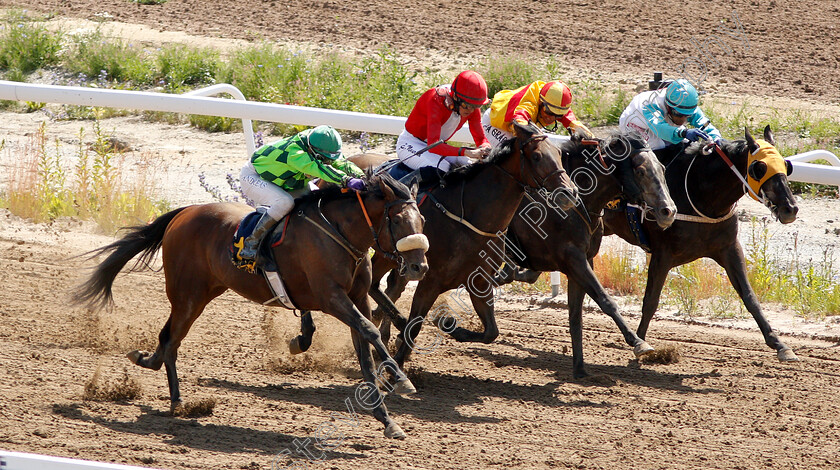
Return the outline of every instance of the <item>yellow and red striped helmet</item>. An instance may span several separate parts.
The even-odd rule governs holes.
[[[560,81],[549,81],[540,89],[540,100],[546,107],[550,114],[558,116],[563,116],[569,111],[572,101],[572,94],[570,88],[564,83]]]

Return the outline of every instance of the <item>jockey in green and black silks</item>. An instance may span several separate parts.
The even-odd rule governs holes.
[[[244,246],[238,256],[243,259],[254,260],[261,239],[274,225],[291,211],[294,205],[294,199],[308,192],[308,182],[316,178],[357,190],[364,190],[363,172],[355,165],[347,160],[341,153],[342,141],[337,131],[329,126],[318,126],[260,148],[253,154],[240,173],[240,182],[243,194],[257,205],[268,206],[258,222],[252,234],[244,240]]]

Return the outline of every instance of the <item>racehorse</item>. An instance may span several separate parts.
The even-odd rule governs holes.
[[[634,333],[626,324],[615,301],[607,293],[597,278],[592,268],[593,259],[599,250],[603,229],[601,218],[605,205],[622,194],[634,202],[650,207],[660,228],[667,229],[674,220],[676,208],[668,193],[665,181],[664,168],[639,133],[613,135],[605,141],[583,141],[576,136],[561,146],[564,167],[569,171],[581,194],[582,204],[564,212],[552,210],[547,201],[538,201],[544,209],[544,216],[515,217],[509,228],[509,235],[514,246],[500,278],[503,283],[520,280],[534,283],[542,271],[562,271],[568,278],[569,327],[572,341],[573,361],[573,377],[580,378],[588,375],[584,369],[582,338],[582,314],[584,295],[589,295],[616,324],[637,358],[654,350]],[[525,200],[520,207],[519,214],[528,214],[536,203]],[[515,265],[527,268],[525,272],[516,272]],[[540,224],[534,224],[534,219],[541,219]]]
[[[367,294],[371,284],[371,264],[367,250],[375,244],[406,265],[405,274],[414,279],[421,279],[429,267],[424,256],[429,243],[422,233],[423,221],[416,203],[416,185],[410,189],[387,175],[366,178],[366,190],[358,193],[334,188],[314,192],[299,199],[287,225],[282,243],[272,244],[272,253],[293,304],[300,309],[325,311],[351,327],[352,340],[366,384],[377,383],[369,345],[373,345],[386,368],[395,378],[394,392],[406,394],[415,392],[415,388],[388,352],[375,325],[371,321]],[[159,336],[159,344],[154,354],[132,350],[127,356],[138,366],[156,370],[165,364],[173,411],[181,400],[175,364],[179,345],[193,323],[211,300],[230,289],[250,300],[268,305],[280,305],[267,284],[260,276],[235,268],[231,261],[229,251],[238,223],[253,209],[243,204],[214,203],[179,208],[161,216],[147,225],[132,227],[122,239],[93,251],[93,255],[108,254],[74,296],[76,302],[95,308],[112,303],[112,283],[122,267],[138,254],[142,254],[135,266],[148,264],[161,247],[167,294],[171,305],[170,316]],[[373,414],[385,427],[385,436],[404,439],[405,432],[389,417],[378,388],[369,384],[366,403],[375,403]]]
[[[776,148],[772,132],[768,125],[764,130],[764,140],[755,140],[746,128],[745,139],[731,142],[722,141],[719,153],[712,144],[694,143],[666,166],[666,178],[669,189],[678,209],[676,220],[667,231],[656,230],[651,221],[644,221],[643,226],[647,230],[651,252],[641,320],[637,330],[638,336],[644,339],[650,322],[658,306],[661,293],[669,270],[703,257],[711,258],[724,268],[730,282],[755,320],[768,346],[776,351],[779,361],[798,361],[796,354],[779,339],[764,316],[757,298],[748,280],[743,249],[737,237],[738,218],[734,217],[736,202],[748,191],[770,208],[771,214],[784,224],[794,222],[798,209],[788,184],[787,176],[792,172],[792,163],[783,159]],[[630,243],[640,244],[630,229],[625,215],[619,211],[606,211],[604,235],[616,234]]]
[[[399,298],[407,280],[396,271],[394,263],[378,253],[373,256],[373,279],[378,280],[391,270],[386,296],[380,296],[375,281],[370,293],[379,305],[373,317],[387,313],[380,326],[383,339],[387,344],[392,319],[403,336],[410,325],[408,341],[402,341],[394,358],[401,366],[408,356],[427,312],[441,293],[460,287],[466,287],[473,305],[484,325],[484,332],[473,332],[449,322],[444,330],[459,341],[479,341],[490,343],[498,336],[498,330],[493,313],[491,276],[481,265],[499,265],[502,260],[505,231],[528,188],[550,191],[549,197],[560,210],[568,210],[579,197],[562,165],[560,152],[536,126],[514,123],[514,137],[495,149],[485,160],[447,173],[439,184],[420,196],[420,209],[426,221],[425,232],[429,239],[429,272],[417,285],[408,321],[398,313],[390,300]],[[365,154],[349,158],[363,168],[383,163],[384,156]],[[311,316],[301,314],[301,337],[309,337],[300,343],[309,346],[314,326]],[[454,318],[448,315],[435,315],[436,323]]]

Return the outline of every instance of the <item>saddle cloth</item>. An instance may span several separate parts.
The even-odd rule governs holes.
[[[648,235],[643,225],[643,210],[639,206],[629,203],[622,199],[616,199],[609,202],[605,208],[607,210],[620,210],[624,211],[630,229],[640,247],[647,253],[651,252]]]
[[[256,259],[252,262],[243,260],[238,256],[246,238],[251,234],[265,208],[261,207],[245,216],[237,228],[230,249],[231,259],[235,266],[253,273],[260,272],[266,280],[273,294],[272,298],[263,304],[267,305],[277,301],[284,307],[292,310],[296,309],[278,272],[276,261],[274,260],[272,248],[283,242],[289,219],[288,215],[279,222],[260,243]]]

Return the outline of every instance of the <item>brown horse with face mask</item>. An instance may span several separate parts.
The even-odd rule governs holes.
[[[678,209],[676,220],[668,230],[657,230],[654,223],[646,220],[643,224],[648,235],[651,252],[647,282],[642,308],[642,316],[637,332],[639,338],[645,338],[649,324],[658,306],[660,295],[670,269],[704,257],[711,258],[724,268],[731,283],[754,318],[768,346],[775,350],[780,361],[798,361],[794,352],[779,339],[764,316],[757,298],[748,280],[743,249],[737,237],[739,219],[734,216],[736,202],[748,191],[770,208],[771,214],[785,224],[795,221],[798,209],[788,184],[787,175],[793,170],[790,162],[784,160],[776,149],[772,133],[768,125],[764,130],[764,140],[756,140],[745,128],[745,141],[721,142],[720,153],[711,145],[695,142],[666,166],[666,177],[669,189]],[[620,211],[607,211],[604,218],[605,235],[616,234],[630,243],[639,245],[637,238],[632,233],[624,213]],[[746,179],[748,187],[740,179]]]
[[[368,391],[363,392],[376,418],[384,424],[386,437],[405,438],[405,432],[389,417],[376,383],[382,379],[375,374],[369,345],[373,345],[385,367],[397,380],[392,389],[397,393],[414,393],[414,387],[388,352],[375,325],[371,321],[367,294],[371,285],[371,265],[367,250],[373,246],[412,267],[405,272],[409,276],[419,280],[428,268],[424,255],[429,243],[422,234],[423,222],[415,200],[416,186],[410,189],[386,174],[366,180],[368,189],[360,193],[343,191],[338,188],[317,191],[298,200],[288,222],[282,242],[273,246],[273,255],[292,302],[298,309],[319,310],[334,316],[351,328],[353,342]],[[138,366],[156,370],[165,365],[173,410],[181,400],[175,364],[179,346],[192,325],[210,301],[230,289],[250,300],[267,305],[281,306],[262,276],[237,269],[231,263],[229,251],[238,223],[253,209],[243,204],[217,203],[179,208],[164,215],[147,225],[130,228],[123,238],[92,253],[108,255],[75,295],[75,302],[98,308],[111,302],[113,281],[123,267],[135,256],[142,253],[137,265],[147,265],[161,247],[167,294],[171,305],[170,316],[159,336],[160,343],[154,354],[134,350],[127,356]]]

